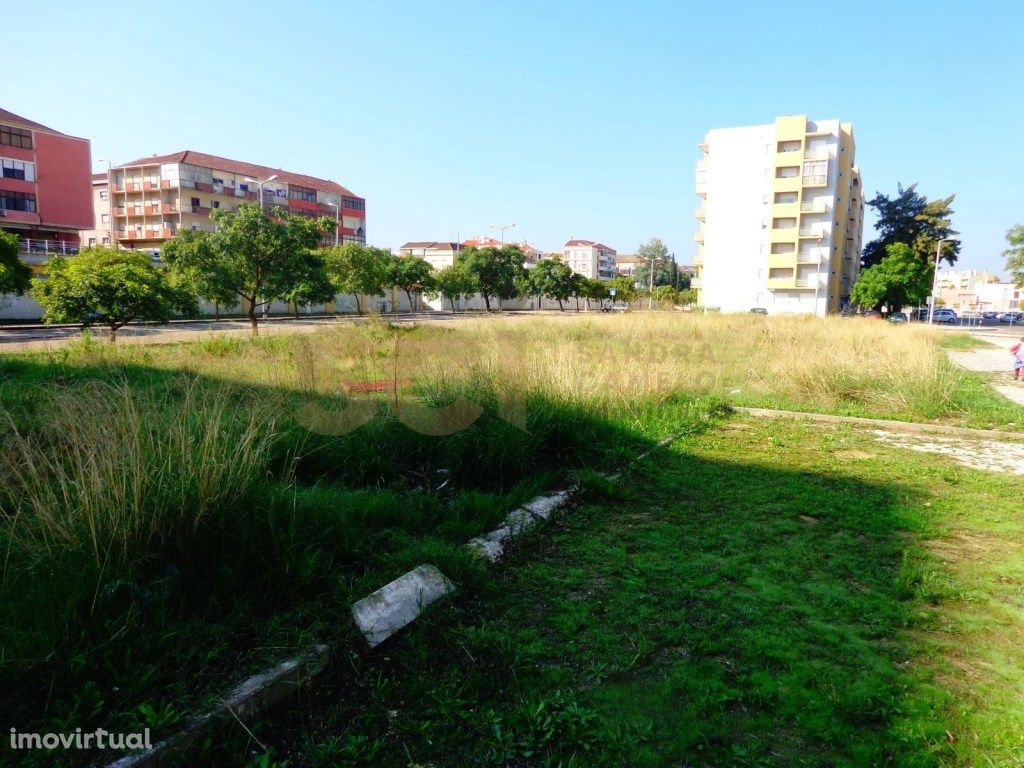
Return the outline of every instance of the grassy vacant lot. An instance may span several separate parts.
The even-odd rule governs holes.
[[[293,765],[462,759],[526,764],[575,754],[576,765],[634,753],[649,765],[661,749],[699,763],[688,717],[667,725],[655,702],[611,717],[599,700],[579,703],[605,683],[623,677],[622,700],[635,699],[626,674],[665,646],[656,630],[696,632],[712,651],[729,621],[748,630],[732,636],[732,646],[753,654],[750,668],[765,689],[749,745],[736,738],[728,722],[752,706],[731,704],[729,670],[717,672],[702,658],[689,711],[697,716],[711,765],[728,761],[713,743],[772,757],[761,748],[775,732],[784,755],[811,748],[811,763],[892,754],[893,705],[872,710],[904,674],[893,654],[921,611],[901,569],[903,524],[888,501],[893,477],[842,486],[861,505],[876,500],[893,527],[874,540],[878,522],[864,509],[828,557],[846,562],[868,593],[849,602],[823,574],[821,599],[846,611],[812,626],[801,642],[784,633],[802,615],[782,612],[790,583],[771,579],[789,568],[810,569],[827,548],[790,551],[754,524],[725,541],[693,503],[683,501],[702,473],[728,461],[687,457],[683,469],[605,489],[592,472],[618,467],[664,434],[701,434],[720,417],[723,402],[998,426],[1022,422],[1023,410],[1004,403],[979,379],[951,368],[928,329],[894,328],[876,322],[628,315],[592,319],[471,320],[454,327],[348,326],[308,336],[114,348],[85,342],[51,352],[0,358],[0,719],[26,731],[151,728],[160,737],[245,674],[317,641],[359,647],[347,616],[347,604],[414,565],[431,561],[462,586],[460,601],[436,612],[428,633],[411,632],[394,656],[355,656],[348,673],[331,676],[345,690],[377,685],[369,708],[346,692],[294,714],[304,721],[281,740]],[[523,561],[506,577],[489,573],[458,546],[538,490],[578,476],[600,493],[623,497],[588,504],[546,556]],[[720,515],[741,516],[808,469],[749,469],[755,481],[722,497]],[[811,739],[792,714],[821,699],[803,690],[811,681],[832,679],[837,729]],[[759,664],[795,641],[834,649],[791,678]],[[664,517],[663,534],[622,549],[621,503]],[[764,564],[718,584],[711,612],[688,614],[717,560]],[[244,764],[252,743],[227,736],[208,756],[215,765]],[[840,668],[861,657],[869,670],[861,702],[846,702],[851,675]],[[438,708],[425,726],[390,714],[415,700],[422,709],[435,690]],[[871,734],[864,752],[837,752],[843,734]],[[862,609],[875,634],[859,635],[843,622]],[[493,701],[470,718],[451,696]],[[468,728],[475,738],[456,746],[439,733]],[[566,667],[543,644],[577,648]],[[585,593],[563,581],[572,575],[598,579]],[[762,519],[787,509],[782,501],[763,502]],[[749,457],[743,444],[727,444],[738,467]],[[936,703],[915,722],[937,727]],[[686,530],[711,537],[689,547]],[[680,639],[681,658],[698,658]],[[43,754],[38,765],[66,760]]]

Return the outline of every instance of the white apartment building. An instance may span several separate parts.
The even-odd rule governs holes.
[[[804,116],[786,116],[767,125],[710,130],[699,147],[705,153],[696,166],[696,191],[701,203],[693,214],[701,224],[694,238],[698,245],[693,285],[698,291],[698,304],[728,312],[745,312],[760,306],[772,314],[826,314],[838,312],[847,302],[859,269],[863,222],[864,198],[851,125],[838,120],[810,121]]]
[[[563,248],[562,260],[574,272],[588,278],[603,280],[610,280],[618,274],[616,263],[616,251],[608,246],[598,242],[588,240],[570,239]]]
[[[456,255],[462,246],[458,243],[450,242],[416,241],[404,243],[398,250],[400,255],[411,255],[419,257],[428,262],[434,270],[440,270],[453,265]]]

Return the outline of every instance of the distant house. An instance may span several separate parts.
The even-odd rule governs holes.
[[[587,240],[571,239],[564,245],[562,261],[570,267],[573,272],[592,279],[609,280],[617,276],[616,261],[616,251],[612,248],[599,242]]]
[[[635,254],[624,254],[615,258],[615,262],[617,274],[629,277],[634,277],[637,268],[644,261]]]
[[[480,236],[477,238],[465,240],[462,244],[463,247],[470,247],[483,248],[488,247],[501,248],[507,246],[511,246],[517,248],[522,251],[524,255],[523,262],[524,267],[531,268],[536,265],[537,261],[544,257],[543,251],[524,241],[519,243],[513,242],[502,243],[501,241],[491,237]]]
[[[458,243],[450,242],[422,241],[414,241],[406,243],[399,248],[399,255],[411,255],[419,257],[428,262],[434,269],[439,270],[453,265],[456,255],[464,246]]]

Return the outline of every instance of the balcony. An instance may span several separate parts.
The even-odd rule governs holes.
[[[826,205],[824,199],[818,198],[819,199],[805,200],[800,202],[800,211],[803,213],[821,213],[826,212]]]
[[[695,289],[702,288],[702,278],[692,277],[690,281],[690,287]]]
[[[167,179],[163,179],[160,183],[161,189],[168,189],[176,185],[172,181]]]
[[[161,204],[160,212],[174,214],[178,213],[178,209],[176,205],[168,203]]]
[[[695,242],[703,244],[705,239],[703,231],[699,231],[693,235],[693,239]]]
[[[213,184],[204,182],[195,182],[195,188],[199,191],[210,193],[214,192],[213,191]]]
[[[802,177],[802,187],[823,187],[827,185],[827,174],[821,175],[806,175]]]
[[[158,181],[145,181],[143,184],[143,189],[147,191],[159,189],[160,185]]]
[[[186,207],[186,211],[196,215],[205,216],[209,216],[211,208],[202,206],[191,205]]]
[[[827,148],[816,148],[814,149],[809,149],[805,150],[803,155],[805,160],[822,160],[829,159],[830,156]]]
[[[812,227],[800,227],[798,233],[800,238],[808,238],[821,239],[824,235],[822,230]]]
[[[702,206],[694,209],[694,218],[700,221],[705,221],[705,208]]]
[[[80,248],[76,245],[70,244],[64,241],[58,240],[19,238],[18,242],[18,246],[19,253],[29,255],[58,255],[56,254],[68,255],[77,253]]]
[[[696,163],[696,170],[699,172],[708,170],[708,162],[706,158],[701,158]]]
[[[236,195],[235,194],[235,188],[226,186],[215,185],[212,189],[212,194],[232,196]]]

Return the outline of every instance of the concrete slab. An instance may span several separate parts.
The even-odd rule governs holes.
[[[423,564],[353,604],[351,609],[354,620],[371,648],[376,647],[417,618],[428,606],[456,588],[435,566]]]

